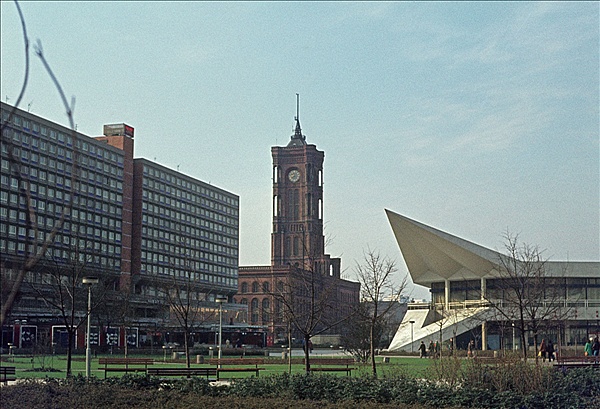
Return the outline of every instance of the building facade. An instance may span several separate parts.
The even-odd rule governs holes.
[[[105,125],[103,135],[95,138],[84,135],[30,113],[2,103],[0,107],[3,126],[0,191],[0,244],[3,304],[24,262],[38,255],[40,259],[27,274],[3,328],[2,343],[29,347],[21,341],[23,333],[30,334],[25,338],[53,337],[61,322],[54,308],[49,308],[40,295],[52,268],[70,269],[76,264],[89,275],[100,276],[114,296],[106,301],[104,323],[97,317],[95,343],[102,345],[108,341],[105,326],[124,326],[114,312],[125,297],[130,309],[127,325],[135,328],[132,344],[166,342],[165,333],[176,333],[169,305],[163,295],[165,285],[189,285],[194,293],[194,298],[210,316],[203,323],[216,322],[217,297],[229,300],[224,306],[226,320],[240,315],[240,308],[232,303],[237,290],[239,199],[237,195],[145,159],[134,159],[134,128],[124,124]],[[127,342],[122,334],[116,336],[118,342]],[[85,316],[85,308],[78,312],[79,317]]]
[[[543,338],[549,339],[559,347],[574,347],[583,345],[589,337],[600,335],[600,261],[572,262],[533,260],[529,264],[541,269],[524,278],[520,272],[506,273],[507,265],[512,264],[518,269],[522,261],[486,248],[423,224],[393,212],[386,210],[392,229],[414,283],[430,288],[432,299],[430,303],[411,303],[390,345],[389,350],[416,350],[421,341],[439,340],[440,335],[445,343],[453,338],[457,347],[464,348],[472,339],[480,349],[518,349],[522,347],[522,338],[518,328],[518,301],[514,283],[519,282],[521,288],[529,288],[535,299],[523,300],[542,322],[537,324],[538,342]],[[534,346],[534,331],[527,330],[524,338],[528,348]]]
[[[292,312],[298,317],[303,315],[308,318],[309,310],[315,307],[314,299],[327,299],[328,311],[327,324],[338,322],[350,314],[352,307],[359,303],[359,284],[341,278],[341,260],[325,253],[325,238],[323,232],[323,169],[324,153],[311,144],[307,144],[300,126],[299,118],[296,117],[295,130],[287,146],[272,147],[273,171],[273,204],[271,244],[271,265],[239,267],[238,293],[235,298],[237,302],[248,306],[248,319],[251,324],[265,326],[268,332],[267,343],[272,344],[287,339],[289,330],[297,334],[286,315]],[[339,327],[334,325],[327,333],[339,333]],[[319,306],[325,308],[325,301]]]

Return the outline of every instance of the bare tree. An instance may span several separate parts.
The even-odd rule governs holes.
[[[341,342],[347,352],[348,352],[360,362],[365,363],[371,358],[371,341],[372,333],[371,322],[369,316],[372,308],[362,301],[356,308],[354,314],[349,318],[347,322],[341,338]],[[382,325],[377,325],[375,332],[375,337],[380,338],[383,331]]]
[[[400,297],[406,286],[406,275],[398,283],[395,276],[397,269],[395,260],[382,256],[379,252],[369,249],[364,253],[362,263],[356,263],[355,270],[356,275],[361,286],[361,291],[362,301],[367,303],[366,314],[365,318],[368,319],[370,331],[370,352],[372,372],[373,376],[377,378],[377,370],[375,358],[375,350],[381,335],[380,327],[383,326],[390,312],[398,304]]]
[[[29,176],[20,160],[14,153],[14,148],[12,138],[10,134],[12,119],[23,97],[28,82],[30,65],[29,56],[29,40],[27,35],[26,24],[19,3],[15,0],[14,2],[18,12],[21,24],[24,41],[25,61],[25,68],[24,77],[19,95],[12,109],[0,126],[2,149],[8,160],[12,177],[17,180],[20,198],[26,211],[26,236],[25,255],[19,264],[16,274],[9,279],[3,281],[3,288],[0,312],[0,326],[6,321],[17,297],[26,274],[33,269],[44,256],[58,231],[62,226],[66,218],[70,213],[74,190],[78,176],[78,151],[77,144],[73,143],[73,161],[71,173],[71,187],[66,199],[62,205],[62,211],[50,232],[46,235],[44,240],[38,240],[37,210],[33,204]],[[34,47],[36,55],[40,60],[55,86],[58,92],[66,112],[69,122],[73,140],[75,140],[75,128],[73,116],[74,97],[69,105],[61,86],[49,65],[44,55],[41,43],[38,39],[37,45]]]
[[[181,242],[179,248],[182,253],[185,266],[175,266],[174,270],[181,276],[173,276],[171,282],[163,288],[165,298],[168,302],[170,309],[170,314],[175,320],[184,333],[184,345],[186,357],[186,364],[188,368],[191,366],[190,353],[190,337],[195,327],[214,317],[216,313],[214,308],[208,308],[209,298],[210,292],[200,291],[196,283],[195,272],[187,255],[186,242]]]
[[[291,267],[285,281],[281,281],[273,293],[273,297],[283,308],[282,312],[291,329],[294,329],[303,339],[306,372],[310,374],[310,353],[311,337],[325,332],[347,320],[349,316],[341,316],[336,312],[339,304],[335,286],[326,273],[314,269],[315,263],[307,262],[305,268],[297,267]]]
[[[76,245],[73,250],[49,255],[52,261],[46,265],[39,265],[37,269],[29,274],[30,279],[26,281],[29,287],[52,311],[56,313],[64,325],[68,335],[67,358],[67,377],[72,375],[72,354],[77,330],[87,321],[87,291],[82,282],[83,278],[92,274],[97,276],[99,271],[90,266],[90,256],[82,253]],[[92,289],[96,292],[91,310],[103,301],[104,285]],[[68,259],[63,258],[66,253]]]
[[[521,349],[523,361],[528,359],[528,349],[527,334],[532,333],[536,352],[538,347],[538,337],[541,331],[550,321],[563,319],[568,316],[569,311],[564,305],[564,282],[561,283],[560,277],[550,276],[547,270],[547,263],[538,247],[519,242],[518,235],[512,235],[508,232],[504,235],[506,255],[499,255],[499,265],[498,278],[488,280],[486,297],[497,313],[508,321],[514,324],[519,333],[521,340]]]

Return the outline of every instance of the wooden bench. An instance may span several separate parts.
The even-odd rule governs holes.
[[[150,358],[99,358],[99,365],[104,365],[98,368],[105,371],[105,379],[108,372],[147,372],[148,366],[154,364],[154,360]]]
[[[16,367],[10,366],[4,366],[0,367],[0,383],[5,383],[3,384],[7,385],[9,381],[16,381]]]
[[[347,376],[351,376],[351,371],[356,368],[350,366],[354,364],[354,358],[314,358],[309,360],[310,366],[310,372],[346,372]]]
[[[500,365],[514,363],[516,359],[512,358],[513,359],[501,357],[479,357],[477,356],[473,358],[473,361],[481,364],[490,365]]]
[[[569,356],[571,357],[558,356],[554,365],[555,366],[564,369],[570,368],[585,367],[591,367],[596,369],[600,369],[600,357],[596,356]]]
[[[259,375],[259,371],[266,369],[263,367],[258,367],[265,364],[265,359],[261,358],[222,358],[220,359],[210,359],[209,362],[210,365],[216,365],[218,373],[229,372],[254,372],[257,378]],[[235,367],[231,367],[228,365],[238,365]],[[227,367],[222,367],[225,365]]]
[[[170,376],[201,377],[205,377],[212,380],[219,380],[219,374],[217,368],[181,368],[183,367],[177,368],[172,367],[170,368],[152,367],[154,368],[148,368],[146,372],[149,376],[165,377]]]

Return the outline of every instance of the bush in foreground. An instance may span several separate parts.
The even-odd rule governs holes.
[[[162,381],[156,378],[132,375],[105,379],[76,377],[65,380],[26,381],[21,384],[2,388],[0,406],[4,409],[21,407],[36,408],[110,408],[121,407],[144,408],[148,407],[177,409],[224,406],[231,408],[315,408],[324,409],[359,407],[417,409],[434,408],[493,408],[551,409],[600,407],[600,372],[592,369],[575,369],[563,372],[549,368],[510,366],[501,367],[467,368],[469,376],[459,375],[454,383],[432,380],[420,380],[401,375],[392,375],[377,379],[369,377],[344,377],[329,375],[281,375],[236,380],[231,386],[210,386],[206,379],[199,378]],[[516,380],[527,376],[532,377],[526,385],[506,380],[510,375]]]

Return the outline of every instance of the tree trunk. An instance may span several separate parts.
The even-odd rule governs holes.
[[[72,352],[74,333],[68,330],[67,332],[68,334],[67,356],[67,363],[66,376],[71,378],[72,374]]]
[[[189,335],[188,331],[185,331],[185,338],[184,343],[186,358],[186,367],[189,368],[191,367],[190,353],[189,346]],[[221,347],[221,345],[220,344],[219,347],[219,351]]]
[[[310,349],[309,345],[310,339],[310,335],[305,333],[304,338],[304,345],[305,365],[305,369],[307,374],[310,374]]]
[[[374,322],[371,322],[370,335],[370,348],[371,362],[373,377],[377,379],[377,373],[375,357],[375,346],[374,342],[375,324]]]

